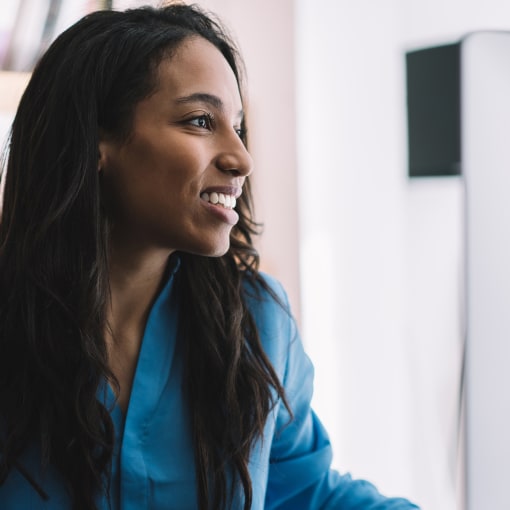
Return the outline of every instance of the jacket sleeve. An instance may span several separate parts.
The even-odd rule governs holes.
[[[310,406],[313,388],[313,367],[303,348],[294,320],[289,315],[289,329],[290,341],[287,361],[283,382],[289,404],[293,415],[292,419],[284,406],[280,406],[270,453],[270,462],[265,506],[267,510],[410,510],[419,508],[403,498],[387,498],[381,495],[371,483],[361,480],[354,480],[347,474],[342,476],[330,468],[332,457],[331,447],[327,433]]]

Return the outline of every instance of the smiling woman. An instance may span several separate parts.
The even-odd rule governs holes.
[[[159,251],[165,261],[170,251],[178,250],[206,256],[219,256],[227,252],[232,228],[238,221],[238,214],[229,204],[239,198],[246,176],[251,172],[252,161],[241,138],[243,117],[242,101],[234,72],[218,49],[204,38],[191,37],[182,43],[171,57],[164,57],[158,67],[156,79],[157,88],[149,97],[139,102],[134,109],[131,132],[128,141],[117,140],[115,136],[105,133],[99,145],[100,155],[99,166],[102,173],[110,217],[114,220],[113,239],[122,246],[124,254],[136,252],[138,258],[142,251]]]
[[[416,507],[405,500],[383,498],[369,482],[357,481],[330,470],[331,451],[327,434],[310,408],[313,370],[305,354],[283,290],[275,280],[258,272],[258,255],[251,241],[258,227],[252,218],[249,176],[253,165],[247,149],[239,57],[220,25],[197,8],[178,4],[159,9],[145,8],[122,12],[97,12],[85,17],[60,36],[40,60],[23,96],[13,124],[7,166],[3,215],[0,225],[0,504],[1,508],[64,509],[276,509],[409,510]]]

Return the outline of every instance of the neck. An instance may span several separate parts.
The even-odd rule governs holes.
[[[110,260],[110,299],[107,310],[107,318],[108,330],[106,334],[107,344],[112,344],[116,348],[120,348],[127,343],[139,344],[141,339],[149,311],[161,287],[169,255],[169,251],[157,251],[150,254],[112,248]]]
[[[149,253],[143,253],[139,250],[115,249],[115,244],[110,253],[110,299],[107,310],[107,328],[105,332],[105,338],[108,354],[109,366],[117,381],[119,390],[117,397],[118,404],[123,411],[127,410],[131,389],[144,332],[150,309],[161,288],[168,260],[169,252],[160,251]]]

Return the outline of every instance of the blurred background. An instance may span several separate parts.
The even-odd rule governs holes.
[[[248,68],[248,112],[251,150],[255,161],[254,178],[258,219],[265,223],[265,233],[259,244],[264,269],[278,277],[287,288],[308,352],[316,367],[315,407],[330,433],[335,452],[334,467],[374,482],[384,494],[407,496],[427,510],[463,509],[463,464],[460,385],[464,336],[463,267],[463,193],[461,177],[409,178],[407,172],[405,53],[410,50],[457,41],[468,32],[485,29],[510,29],[510,4],[504,0],[250,0],[204,0],[198,3],[218,14],[231,29],[242,50]],[[155,1],[4,0],[0,9],[0,133],[4,140],[20,94],[36,59],[56,35],[85,13],[99,8],[122,9]]]

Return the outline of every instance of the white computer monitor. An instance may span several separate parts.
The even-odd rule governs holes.
[[[465,366],[466,490],[466,510],[482,510],[510,508],[509,498],[510,476],[510,32],[478,32],[466,36],[461,43],[461,139],[462,169],[466,190],[466,261],[466,362]]]

